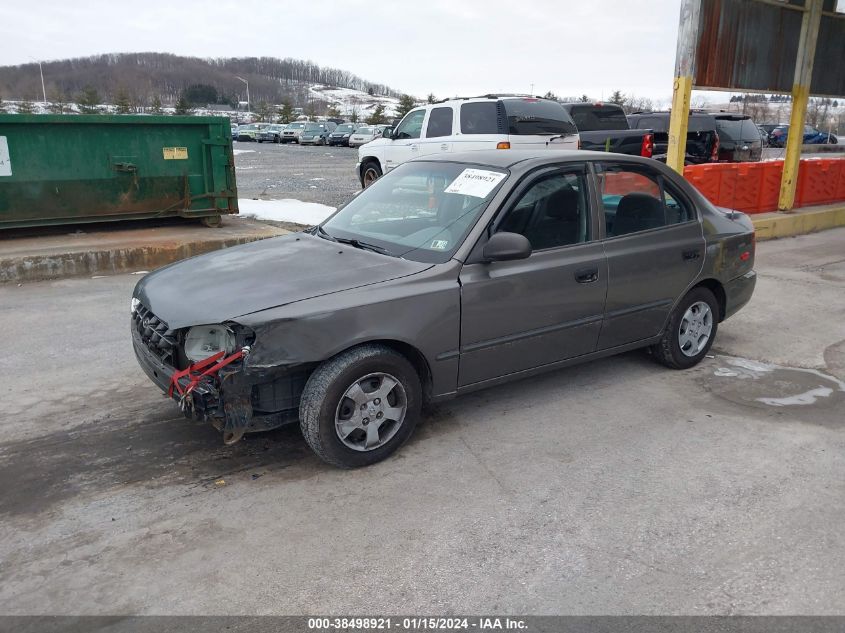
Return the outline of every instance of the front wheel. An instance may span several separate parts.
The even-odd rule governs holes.
[[[422,394],[419,376],[412,365],[404,356],[385,346],[370,344],[350,349],[321,364],[309,377],[301,399],[300,410],[300,423],[305,440],[318,456],[328,463],[343,468],[353,468],[369,465],[385,459],[402,445],[412,434],[420,415]]]
[[[652,351],[657,360],[668,367],[676,369],[687,369],[699,363],[707,353],[712,345],[718,329],[719,310],[718,304],[712,292],[703,286],[690,291],[677,305],[670,316],[669,322],[660,342],[652,347]]]
[[[383,175],[378,163],[374,161],[369,161],[363,166],[362,183],[363,188],[367,188]]]

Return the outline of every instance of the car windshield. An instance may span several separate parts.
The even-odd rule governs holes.
[[[305,123],[301,122],[295,122],[288,125],[288,129],[301,129],[305,127]]]
[[[335,130],[335,132],[353,132],[355,128],[355,126],[351,124],[342,124],[344,125],[339,125]]]
[[[373,129],[368,127],[360,127],[356,132],[356,134],[363,135],[370,135],[373,133]]]
[[[327,239],[355,240],[364,247],[368,246],[385,254],[421,262],[440,263],[448,261],[507,177],[507,172],[473,164],[437,162],[411,162],[401,165],[368,187],[321,226]]]
[[[321,126],[317,124],[310,124],[306,126],[304,131],[309,132],[315,132],[322,131],[322,126]]]

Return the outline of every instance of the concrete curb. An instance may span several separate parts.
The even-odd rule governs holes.
[[[845,226],[845,203],[836,203],[828,206],[797,209],[789,213],[777,212],[750,215],[755,228],[758,241],[806,234],[841,226]]]
[[[107,275],[152,270],[180,260],[217,250],[285,234],[289,231],[255,222],[239,219],[227,222],[220,230],[188,225],[147,226],[143,224],[133,229],[118,227],[77,234],[45,234],[0,241],[0,283],[21,283],[81,276]]]

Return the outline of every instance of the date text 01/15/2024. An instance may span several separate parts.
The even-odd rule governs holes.
[[[318,617],[308,618],[308,629],[312,631],[329,631],[342,630],[346,631],[387,630],[414,631],[421,630],[436,631],[459,630],[522,630],[526,628],[525,620],[506,617],[479,617],[475,618],[459,617],[420,617]]]

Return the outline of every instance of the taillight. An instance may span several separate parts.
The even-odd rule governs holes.
[[[653,134],[647,132],[643,137],[641,145],[641,156],[649,158],[653,157]]]
[[[713,135],[715,138],[712,150],[711,151],[711,162],[718,162],[718,156],[719,148],[720,144],[718,134]]]
[[[496,148],[497,149],[510,149],[511,147],[510,142],[504,141],[506,142],[498,142]]]

